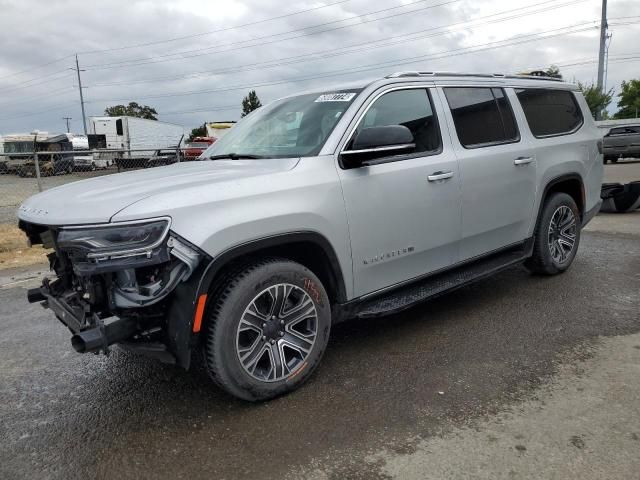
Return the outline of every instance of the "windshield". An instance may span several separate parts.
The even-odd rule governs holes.
[[[362,89],[349,89],[336,92],[307,94],[276,101],[253,112],[236,125],[222,138],[212,145],[201,156],[207,158],[233,154],[237,156],[273,157],[289,157],[314,156],[318,154],[327,138],[342,115]]]

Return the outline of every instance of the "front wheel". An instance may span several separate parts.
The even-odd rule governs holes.
[[[573,261],[578,249],[580,237],[580,214],[576,203],[572,197],[565,193],[554,193],[545,202],[540,220],[535,229],[533,255],[524,265],[534,273],[552,275],[564,272],[569,268]]]
[[[207,368],[212,378],[218,385],[231,394],[242,399],[252,401],[266,400],[296,389],[313,373],[321,358],[328,342],[331,324],[331,311],[328,297],[323,286],[317,277],[304,266],[286,259],[270,258],[253,263],[232,276],[210,305],[204,350]]]

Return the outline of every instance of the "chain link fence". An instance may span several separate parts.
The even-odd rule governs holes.
[[[79,180],[139,169],[153,168],[196,159],[199,152],[195,152],[179,148],[165,148],[147,149],[100,149],[76,151],[37,151],[13,153],[0,153],[0,224],[15,224],[17,220],[16,211],[20,204],[30,196],[45,190]]]

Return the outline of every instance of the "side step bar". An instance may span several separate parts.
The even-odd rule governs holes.
[[[527,259],[532,253],[533,243],[532,239],[521,244],[479,259],[468,262],[439,273],[435,273],[404,287],[400,287],[390,292],[382,294],[371,299],[362,299],[353,304],[346,305],[341,315],[342,319],[350,318],[370,318],[397,313],[422,302],[489,276],[499,271],[520,263]]]

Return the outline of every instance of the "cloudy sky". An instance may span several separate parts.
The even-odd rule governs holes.
[[[75,57],[78,53],[88,116],[102,114],[106,106],[133,101],[155,107],[160,119],[190,128],[208,121],[239,119],[241,98],[254,87],[263,103],[296,92],[378,77],[400,70],[436,70],[510,73],[557,64],[567,80],[589,82],[596,80],[601,0],[301,0],[292,3],[273,0],[112,0],[107,2],[0,0],[0,134],[45,130],[51,132],[65,131],[64,117],[71,117],[72,132],[82,132]],[[608,86],[618,86],[623,79],[640,78],[640,0],[609,0],[610,46]]]

